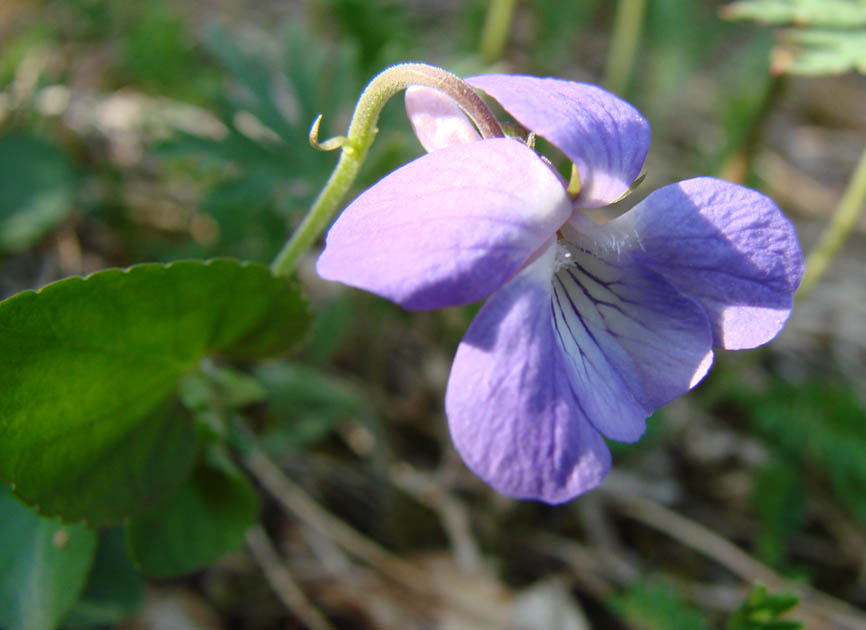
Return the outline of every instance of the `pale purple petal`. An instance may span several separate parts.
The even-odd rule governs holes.
[[[469,468],[499,492],[516,498],[536,499],[555,504],[567,501],[599,484],[610,468],[610,454],[599,432],[588,423],[568,379],[568,372],[557,349],[550,315],[552,258],[552,249],[533,263],[490,298],[475,318],[458,349],[451,372],[446,395],[446,408],[453,442]]]
[[[497,138],[449,147],[427,154],[391,173],[362,194],[345,209],[327,234],[326,246],[316,265],[320,276],[376,293],[410,309],[428,309],[469,303],[487,297],[506,282],[551,237],[572,212],[569,199],[558,176],[533,151],[515,139]]]
[[[577,243],[560,242],[560,267],[554,276],[552,310],[557,343],[564,351],[576,396],[586,418],[606,436],[619,441],[635,441],[644,431],[646,418],[660,407],[689,390],[703,378],[712,363],[712,335],[707,316],[699,304],[685,296],[657,273],[637,265],[602,243],[585,240]]]
[[[482,138],[469,119],[451,97],[437,90],[421,86],[410,86],[405,92],[405,101],[406,111],[416,135],[427,152],[431,152],[451,145],[477,141]]]
[[[612,222],[620,232],[633,234],[633,250],[635,257],[664,276],[683,292],[699,301],[708,313],[713,326],[715,346],[728,349],[741,349],[755,347],[772,339],[784,326],[793,305],[793,296],[804,271],[803,255],[793,226],[771,199],[751,189],[713,178],[704,177],[684,181],[655,191],[633,209]]]
[[[484,91],[499,102],[506,111],[525,127],[546,139],[562,151],[577,166],[583,187],[576,201],[578,207],[590,208],[609,204],[620,198],[639,176],[649,148],[651,134],[649,124],[634,107],[611,93],[596,86],[553,78],[540,78],[528,76],[491,74],[466,78],[469,84]]]

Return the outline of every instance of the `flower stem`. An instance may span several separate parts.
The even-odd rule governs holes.
[[[376,125],[381,110],[390,98],[410,85],[422,85],[442,91],[453,99],[474,122],[483,138],[505,136],[500,125],[484,103],[471,87],[455,75],[437,67],[418,63],[405,63],[389,67],[372,79],[359,98],[346,137],[339,139],[338,144],[341,148],[341,155],[334,170],[304,219],[273,261],[271,268],[274,275],[285,276],[290,274],[299,260],[325,228],[338,208],[341,201],[352,185],[377,132]],[[318,119],[311,130],[311,144],[317,145]],[[326,141],[322,146],[332,144]]]
[[[502,58],[517,0],[490,0],[487,11],[481,37],[480,48],[481,61],[486,65],[492,64]]]
[[[852,231],[860,214],[866,207],[866,147],[863,152],[841,200],[828,225],[825,229],[817,244],[808,255],[806,261],[806,270],[800,287],[797,293],[798,300],[804,298],[824,274]]]
[[[606,68],[603,83],[604,87],[613,92],[619,94],[623,93],[630,78],[641,33],[645,4],[645,0],[618,0]]]

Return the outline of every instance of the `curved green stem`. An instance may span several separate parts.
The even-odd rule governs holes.
[[[852,231],[860,214],[866,207],[866,148],[863,153],[840,202],[829,223],[817,244],[807,256],[805,273],[796,297],[800,300],[807,295],[826,271]]]
[[[628,84],[634,63],[642,28],[645,5],[645,0],[618,0],[603,83],[604,87],[617,94],[622,94]]]
[[[516,0],[490,0],[487,11],[481,37],[480,48],[481,62],[487,65],[494,63],[502,57],[508,36],[515,7]]]
[[[278,254],[271,265],[272,272],[278,276],[286,276],[290,275],[299,259],[309,248],[328,224],[343,197],[348,191],[356,177],[365,156],[348,151],[344,147],[337,164],[326,184],[316,199],[308,213]]]
[[[457,76],[440,68],[418,63],[406,63],[389,67],[372,79],[359,98],[346,136],[335,141],[341,148],[341,155],[334,170],[307,215],[273,261],[271,268],[275,275],[285,276],[291,273],[300,258],[311,246],[328,224],[356,178],[365,157],[377,133],[376,124],[382,108],[391,97],[411,85],[423,85],[442,91],[453,99],[474,122],[483,138],[504,136],[501,127],[479,96]],[[318,119],[311,130],[311,144],[317,145]],[[330,140],[319,146],[334,146]]]

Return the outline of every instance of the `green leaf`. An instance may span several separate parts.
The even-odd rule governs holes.
[[[131,520],[127,527],[130,550],[134,560],[146,574],[156,577],[173,576],[198,569],[214,561],[226,552],[242,545],[245,531],[255,522],[258,510],[257,496],[253,487],[231,461],[222,449],[211,448],[187,481],[179,490],[144,514]]]
[[[748,19],[770,24],[791,24],[801,26],[806,25],[820,27],[850,27],[866,26],[866,4],[860,0],[746,0],[725,5],[721,13],[727,19]]]
[[[122,270],[103,271],[86,278],[71,278],[48,285],[38,292],[26,291],[0,303],[0,382],[4,383],[0,406],[0,478],[13,482],[16,494],[46,514],[110,524],[144,510],[182,482],[193,463],[196,439],[193,423],[174,398],[179,379],[196,368],[202,357],[215,354],[248,359],[287,351],[303,337],[310,321],[306,305],[297,288],[272,275],[265,266],[226,260],[208,262],[190,261],[167,265],[145,264]]]
[[[841,74],[850,71],[866,74],[866,28],[855,31],[831,30],[787,30],[782,32],[780,39],[782,44],[774,50],[772,65],[774,72],[816,76]]]
[[[218,232],[212,251],[253,259],[271,260],[281,246],[286,217],[306,212],[317,190],[316,182],[324,182],[333,168],[335,155],[311,149],[308,139],[310,125],[318,113],[325,112],[323,135],[340,133],[340,114],[356,97],[361,88],[353,47],[344,42],[327,46],[307,28],[294,23],[285,33],[283,50],[262,47],[238,38],[227,29],[215,25],[204,29],[201,43],[223,74],[224,82],[232,89],[222,90],[217,101],[210,106],[225,128],[226,134],[218,138],[202,137],[178,130],[172,138],[159,143],[157,151],[181,168],[188,169],[208,188],[203,195],[201,210],[215,221]],[[378,142],[372,149],[371,160],[378,152]],[[373,171],[377,179],[385,172]]]
[[[608,602],[611,609],[631,626],[638,627],[644,630],[669,630],[673,628],[680,630],[709,630],[710,623],[702,612],[684,603],[674,587],[663,580],[654,579],[635,582],[625,593],[612,597]]]
[[[132,565],[127,550],[123,528],[114,528],[105,531],[101,534],[95,557],[84,589],[81,596],[63,620],[62,627],[66,629],[77,628],[91,629],[95,627],[118,623],[131,615],[140,605],[144,592],[145,581],[140,573]]]
[[[253,404],[266,402],[268,393],[257,379],[245,373],[223,366],[207,366],[203,371],[210,383],[214,386],[220,405],[229,410],[237,410]]]
[[[798,630],[803,627],[801,622],[786,620],[780,620],[779,617],[793,608],[798,602],[797,597],[787,594],[770,594],[764,586],[757,586],[751,593],[730,619],[725,630]]]
[[[294,363],[270,361],[257,366],[254,373],[268,393],[268,424],[261,436],[261,442],[265,449],[273,453],[283,453],[290,450],[299,451],[309,447],[331,434],[339,425],[350,420],[355,420],[366,426],[374,437],[379,431],[378,419],[374,408],[361,391],[350,382],[318,370]]]
[[[74,602],[84,584],[87,573],[92,561],[96,540],[95,533],[82,525],[67,525],[40,516],[17,500],[5,485],[0,485],[0,627],[10,630],[43,630],[55,627],[65,612]]]
[[[192,37],[184,21],[174,14],[167,3],[157,1],[139,5],[136,9],[117,12],[125,14],[124,35],[118,42],[120,46],[120,67],[134,82],[159,91],[163,95],[194,97],[204,87],[202,79],[207,77],[209,68],[203,65],[190,43]]]
[[[785,457],[820,470],[825,474],[836,496],[862,522],[866,522],[866,437],[863,431],[863,419],[866,413],[856,391],[850,386],[816,380],[796,384],[776,379],[765,393],[748,392],[742,400],[750,409],[753,425],[758,432],[766,437],[772,448]]]
[[[776,73],[815,75],[840,74],[851,70],[866,74],[866,3],[862,0],[749,0],[733,3],[722,8],[721,15],[728,19],[748,19],[776,25],[789,25],[797,28],[782,30],[778,38],[780,42],[774,49],[772,55],[772,70]]]
[[[242,372],[223,366],[214,365],[207,361],[203,361],[200,366],[200,370],[183,378],[179,385],[179,396],[182,403],[196,420],[199,435],[206,443],[221,442],[230,437],[229,427],[232,419],[246,406],[266,401],[267,393],[264,388],[258,381]]]
[[[71,210],[75,188],[75,178],[71,165],[65,155],[53,145],[23,133],[14,133],[0,137],[0,241],[0,250],[8,252],[18,251],[29,247],[44,235],[59,225]]]
[[[757,553],[761,559],[777,568],[784,566],[788,539],[801,523],[805,513],[805,494],[802,481],[794,462],[786,458],[772,458],[759,472],[753,490],[752,502],[760,523],[756,543]]]
[[[405,57],[411,49],[414,26],[409,19],[409,14],[403,3],[396,0],[379,0],[375,2],[364,0],[325,0],[320,6],[327,11],[327,15],[337,24],[345,38],[356,42],[360,49],[360,66],[366,72]]]
[[[253,377],[229,367],[210,364],[210,362],[202,362],[200,371],[189,375],[180,382],[180,396],[184,406],[196,415],[215,413],[226,421],[239,410],[253,404],[266,402],[268,394],[260,382]]]
[[[591,26],[593,14],[598,10],[598,0],[583,0],[579,2],[563,2],[559,0],[536,0],[525,7],[532,12],[536,21],[534,46],[529,47],[528,53],[533,55],[532,67],[543,67],[546,73],[554,74],[561,69],[562,65],[571,53],[575,41]],[[476,45],[475,39],[481,28],[480,22],[473,30],[472,47]]]

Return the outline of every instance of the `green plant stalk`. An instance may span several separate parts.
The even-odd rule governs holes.
[[[480,54],[482,63],[487,65],[495,63],[502,57],[510,29],[516,3],[516,0],[490,0],[487,11],[480,41]]]
[[[377,132],[376,125],[381,110],[391,97],[411,85],[423,85],[442,91],[453,99],[474,122],[483,138],[504,136],[501,127],[479,96],[457,76],[440,68],[418,63],[406,63],[389,67],[374,77],[361,94],[345,137],[328,140],[320,145],[318,141],[318,118],[311,130],[311,145],[324,148],[341,147],[341,155],[334,170],[306,216],[271,264],[271,271],[278,276],[289,276],[299,260],[327,226],[354,182]]]
[[[804,298],[826,272],[833,260],[852,231],[860,214],[866,207],[866,147],[837,208],[815,247],[811,250],[806,259],[806,269],[802,282],[796,295],[798,299]]]
[[[603,83],[604,87],[617,94],[622,94],[628,84],[632,71],[641,34],[645,4],[645,0],[619,0],[617,6]]]
[[[746,184],[753,171],[754,160],[767,123],[771,115],[787,90],[789,79],[786,75],[771,76],[767,89],[757,110],[747,123],[745,132],[739,144],[725,159],[719,170],[718,176],[722,179],[726,179],[735,183]]]

